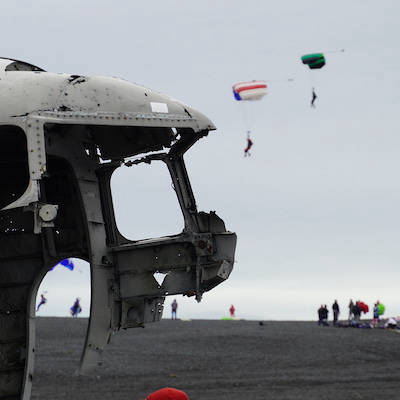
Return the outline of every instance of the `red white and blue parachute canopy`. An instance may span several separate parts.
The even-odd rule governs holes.
[[[251,101],[255,100],[259,100],[265,96],[267,92],[267,85],[265,81],[254,81],[248,82],[243,82],[237,83],[232,86],[235,99],[239,101],[244,100]]]

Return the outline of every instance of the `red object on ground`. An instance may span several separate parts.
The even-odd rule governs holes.
[[[189,400],[189,399],[185,392],[182,391],[177,389],[171,388],[164,388],[152,393],[146,397],[146,400]]]

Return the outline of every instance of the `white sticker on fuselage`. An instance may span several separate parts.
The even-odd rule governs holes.
[[[164,113],[168,113],[168,105],[165,103],[154,102],[150,102],[152,112]]]

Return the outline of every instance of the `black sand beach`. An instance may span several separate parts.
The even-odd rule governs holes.
[[[208,320],[176,321],[164,320],[160,323],[148,324],[145,329],[133,329],[115,334],[104,354],[104,364],[91,377],[73,376],[79,361],[87,323],[87,319],[55,318],[38,318],[36,360],[32,400],[74,399],[79,400],[140,400],[156,389],[167,386],[176,387],[186,391],[191,400],[221,400],[304,399],[311,400],[400,398],[400,336],[397,332],[378,329],[363,329],[320,327],[311,322],[265,322],[261,327],[257,321],[212,321]]]

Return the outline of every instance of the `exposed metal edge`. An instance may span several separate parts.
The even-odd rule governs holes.
[[[37,202],[39,197],[39,192],[38,185],[36,180],[30,180],[29,184],[26,190],[22,196],[17,199],[17,200],[1,209],[0,211],[22,207],[26,206],[34,202]]]
[[[115,112],[92,112],[70,111],[61,112],[59,111],[36,111],[29,114],[30,118],[43,118],[47,120],[62,121],[66,123],[78,123],[84,121],[87,123],[103,125],[141,125],[145,122],[151,122],[155,127],[157,121],[161,123],[168,124],[172,127],[178,124],[183,126],[192,127],[197,131],[199,128],[198,119],[179,114],[154,113],[132,112],[119,113]]]

